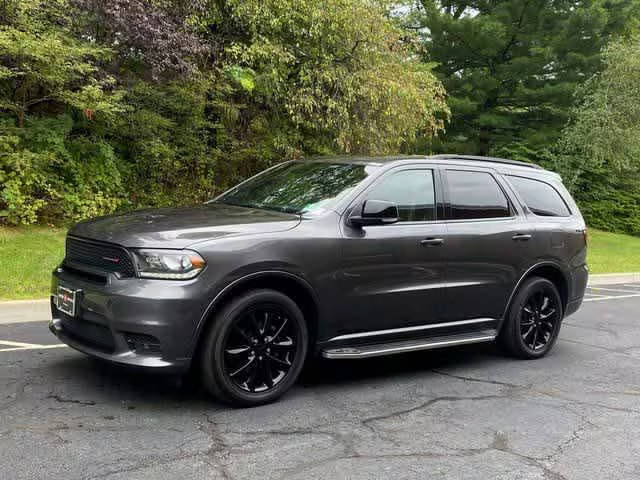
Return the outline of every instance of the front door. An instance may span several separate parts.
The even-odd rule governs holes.
[[[435,323],[441,320],[445,280],[445,246],[446,226],[438,221],[437,214],[440,193],[438,171],[428,168],[404,167],[391,170],[368,189],[355,205],[361,205],[365,199],[383,200],[395,203],[399,210],[399,222],[392,224],[355,228],[344,224],[343,253],[343,264],[340,274],[340,280],[343,309],[336,320],[335,331],[345,333],[373,331]]]

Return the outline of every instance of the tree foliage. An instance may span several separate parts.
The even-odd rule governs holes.
[[[638,40],[628,41],[640,27],[640,0],[406,0],[400,3],[389,0],[0,0],[0,223],[64,222],[135,207],[192,203],[207,199],[272,163],[305,155],[342,153],[377,154],[438,151],[489,154],[534,161],[561,171],[592,225],[640,234],[640,164],[640,112]]]
[[[0,26],[0,55],[2,59],[0,66],[0,109],[11,112],[22,127],[27,116],[46,112],[50,108],[60,108],[65,106],[90,109],[97,113],[112,114],[118,111],[118,95],[108,97],[115,80],[99,71],[98,63],[107,60],[112,53],[109,49],[78,39],[48,23],[47,16],[55,18],[60,6],[55,2],[46,7],[33,0],[18,2],[13,11],[13,22]]]
[[[0,112],[5,112],[0,117],[0,217],[11,223],[31,223],[35,221],[85,217],[113,210],[119,206],[120,173],[110,145],[87,136],[74,135],[76,124],[80,127],[90,118],[106,123],[123,111],[122,93],[115,88],[116,80],[100,69],[100,63],[109,59],[111,54],[109,49],[75,37],[59,26],[64,24],[64,3],[57,1],[43,3],[32,0],[24,0],[16,3],[4,2],[0,17],[3,23],[0,28]]]
[[[443,88],[428,66],[418,61],[413,40],[389,16],[389,5],[378,0],[112,0],[6,0],[0,4],[0,218],[9,223],[71,220],[126,208],[196,202],[207,199],[247,175],[281,160],[308,154],[353,152],[386,153],[396,151],[420,135],[429,138],[441,130],[448,113]]]
[[[517,0],[479,1],[457,0],[419,0],[406,21],[409,28],[418,29],[427,47],[426,59],[438,63],[436,71],[448,91],[452,120],[442,141],[433,146],[438,150],[482,154],[494,154],[536,161],[558,138],[560,131],[567,121],[576,88],[601,68],[601,50],[612,38],[632,32],[637,27],[640,16],[640,2],[636,0]]]
[[[83,37],[95,39],[97,43],[108,46],[118,52],[118,62],[127,62],[129,68],[139,67],[137,71],[155,80],[178,74],[187,74],[194,71],[199,60],[207,54],[206,46],[197,34],[196,26],[187,19],[204,12],[206,3],[201,0],[189,2],[159,2],[150,0],[72,0],[71,4],[81,16],[81,21],[76,20],[75,27]]]
[[[308,133],[313,142],[312,149],[365,153],[381,153],[398,150],[403,143],[411,142],[418,133],[431,137],[442,128],[447,111],[444,101],[444,91],[427,66],[411,58],[411,45],[405,41],[406,34],[386,17],[386,8],[378,3],[349,0],[307,0],[289,1],[275,0],[255,1],[229,0],[223,21],[240,27],[243,37],[233,36],[226,46],[225,60],[236,72],[251,82],[245,90],[265,105],[280,110],[280,114],[289,118],[296,129]],[[330,138],[331,143],[321,141]]]
[[[590,79],[579,93],[579,103],[572,112],[572,121],[565,131],[562,139],[559,143],[559,153],[555,167],[562,173],[582,205],[583,212],[592,226],[640,235],[640,36],[630,40],[622,39],[614,42],[603,51],[604,70]]]

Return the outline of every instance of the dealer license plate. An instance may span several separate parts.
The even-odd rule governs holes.
[[[70,316],[74,317],[76,310],[76,291],[62,286],[58,286],[57,297],[57,306],[58,310]]]

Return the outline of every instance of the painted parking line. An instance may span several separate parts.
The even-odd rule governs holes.
[[[640,297],[640,293],[636,294],[622,295],[608,296],[593,298],[585,298],[582,302],[599,301],[605,300],[620,299],[631,298],[636,297]]]
[[[22,342],[18,342],[6,340],[0,340],[0,353],[5,352],[10,352],[26,350],[43,350],[48,349],[63,348],[68,346],[64,344],[55,344],[51,345],[26,343]],[[7,347],[9,348],[2,348]]]
[[[36,350],[44,350],[49,349],[64,348],[68,345],[60,344],[55,345],[35,345],[31,347],[22,347],[8,348],[4,348],[0,349],[0,353],[9,352],[21,351]]]
[[[638,290],[634,290],[614,288],[595,287],[591,290],[600,291],[606,291],[619,293],[632,294],[640,293]]]
[[[27,347],[32,346],[37,344],[35,344],[18,342],[6,340],[0,340],[0,345],[6,345],[14,347]]]

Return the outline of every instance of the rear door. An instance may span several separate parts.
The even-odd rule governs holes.
[[[509,197],[507,183],[492,169],[466,167],[447,167],[443,169],[445,190],[445,209],[447,232],[447,288],[444,320],[449,321],[477,318],[500,318],[515,284],[521,273],[535,255],[533,244],[535,232],[524,216],[521,207]]]
[[[569,194],[559,180],[551,176],[526,177],[514,174],[505,175],[505,179],[510,183],[522,204],[528,208],[527,217],[534,226],[536,231],[536,243],[539,260],[549,260],[561,266],[566,265],[572,269],[571,291],[567,292],[570,301],[582,296],[586,287],[586,257],[585,224],[575,204],[570,198]]]
[[[393,202],[399,206],[400,221],[388,225],[368,226],[358,229],[343,223],[343,266],[340,278],[343,310],[335,330],[342,333],[372,331],[420,325],[441,321],[445,282],[445,226],[441,219],[443,210],[442,195],[438,170],[427,166],[407,166],[393,169],[388,172],[357,199],[353,208],[360,208],[364,200],[383,200]]]

